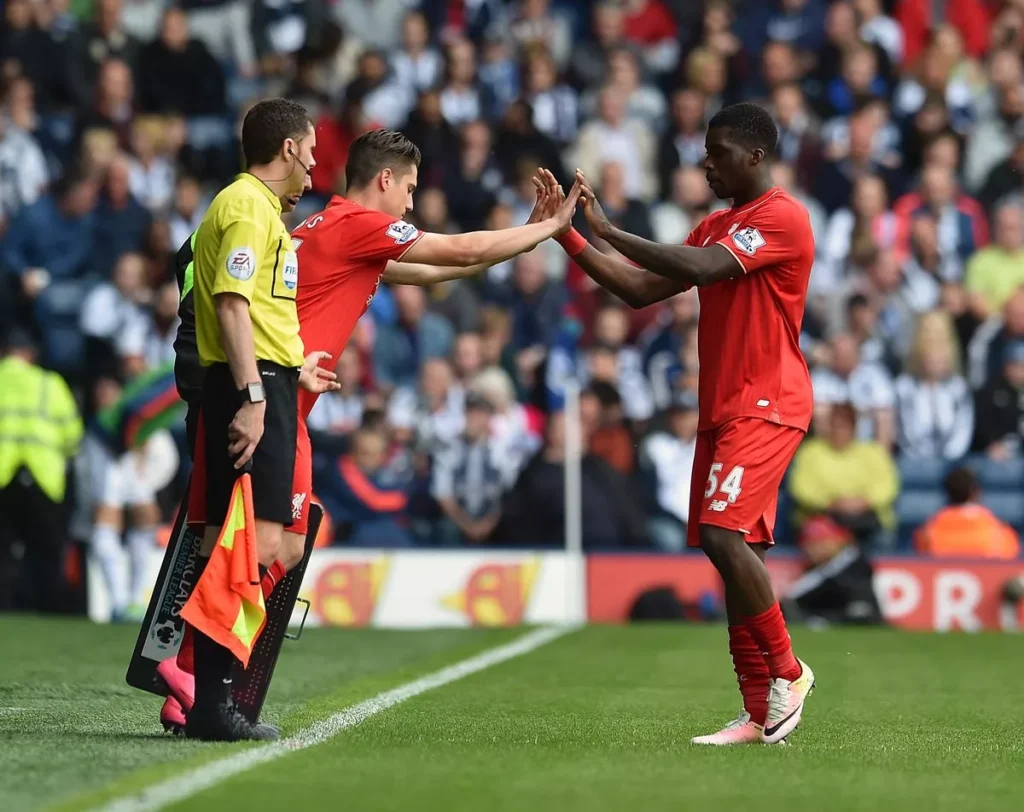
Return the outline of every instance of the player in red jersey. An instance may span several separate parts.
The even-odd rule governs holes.
[[[315,346],[338,358],[345,346],[356,323],[367,309],[381,281],[400,284],[425,285],[476,275],[490,266],[530,250],[569,226],[580,191],[577,183],[568,196],[547,207],[543,189],[538,190],[538,204],[526,225],[498,231],[485,231],[454,235],[424,233],[402,219],[413,207],[413,197],[418,181],[420,150],[401,133],[377,129],[361,135],[351,145],[346,167],[347,197],[334,196],[324,210],[306,219],[291,234],[300,266],[296,301],[303,345]],[[277,572],[280,576],[301,559],[304,536],[307,529],[312,476],[310,442],[305,420],[316,401],[315,396],[299,398],[299,420],[292,504],[293,524],[286,530]],[[541,222],[540,211],[549,211],[549,216]]]
[[[699,425],[690,496],[689,546],[702,548],[723,578],[729,623],[730,649],[744,702],[740,716],[718,733],[693,739],[697,744],[777,743],[797,727],[814,680],[810,667],[793,656],[790,639],[764,563],[765,551],[772,545],[778,491],[786,470],[810,423],[813,404],[810,376],[798,344],[815,245],[805,207],[771,182],[768,164],[779,134],[768,112],[753,104],[738,104],[721,110],[709,123],[704,166],[709,185],[720,199],[732,199],[734,207],[708,215],[681,246],[658,244],[621,231],[609,223],[585,177],[577,175],[583,186],[581,202],[593,233],[641,268],[601,253],[572,230],[558,239],[589,276],[636,308],[666,299],[692,287],[699,287]],[[536,182],[550,188],[555,179],[545,172]]]

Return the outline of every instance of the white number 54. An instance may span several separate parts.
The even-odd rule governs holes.
[[[704,498],[711,498],[717,490],[726,495],[730,503],[735,503],[742,491],[741,483],[744,472],[744,466],[734,466],[723,481],[719,484],[718,474],[723,470],[723,463],[713,463],[710,470]]]

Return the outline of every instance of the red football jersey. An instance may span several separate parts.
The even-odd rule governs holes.
[[[743,276],[701,288],[698,333],[699,375],[699,430],[708,430],[736,417],[754,417],[807,431],[812,418],[813,401],[809,370],[798,345],[815,247],[807,209],[783,190],[775,187],[749,204],[710,214],[687,238],[686,245],[703,247],[718,243],[732,254],[744,270]]]
[[[422,235],[416,227],[400,219],[335,196],[324,210],[308,218],[291,233],[299,263],[299,281],[296,298],[300,332],[306,353],[323,350],[331,354],[333,365],[345,347],[357,322],[367,309],[376,291],[389,260],[399,260]],[[300,415],[307,416],[318,396],[300,388],[299,395]]]

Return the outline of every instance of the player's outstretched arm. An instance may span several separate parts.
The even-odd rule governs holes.
[[[390,284],[401,284],[417,286],[426,286],[443,282],[472,277],[482,273],[495,264],[489,261],[463,267],[457,266],[441,266],[422,263],[408,262],[404,260],[399,261],[389,260],[383,277],[383,281]]]
[[[422,286],[475,276],[490,267],[494,263],[483,263],[462,267],[446,267],[426,264],[391,260],[387,265],[383,279],[386,283]],[[539,223],[556,215],[559,207],[565,199],[564,193],[557,196],[550,192],[547,186],[535,181],[537,196],[535,205],[526,224]],[[561,192],[556,181],[553,185]]]
[[[601,286],[617,296],[632,308],[639,309],[672,297],[687,290],[692,285],[657,275],[615,257],[604,254],[592,245],[588,244],[583,250],[572,258],[587,275]]]
[[[388,262],[383,278],[384,282],[391,284],[401,284],[419,286],[425,286],[443,282],[475,276],[490,267],[492,263],[482,263],[465,267],[446,267],[392,260]]]
[[[657,275],[690,286],[701,287],[742,275],[743,269],[739,262],[727,249],[717,244],[704,248],[689,246],[664,245],[644,239],[614,227],[607,219],[591,187],[582,174],[577,169],[577,184],[581,186],[581,200],[586,218],[595,235],[605,240],[625,256]]]
[[[575,184],[564,202],[552,217],[540,222],[497,231],[481,231],[458,235],[425,234],[402,256],[405,261],[435,266],[467,266],[499,263],[531,250],[569,225],[580,195],[580,184]]]

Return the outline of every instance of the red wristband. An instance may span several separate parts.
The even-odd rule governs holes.
[[[588,244],[587,240],[574,228],[570,228],[569,232],[556,239],[570,257],[575,257],[583,251]]]

